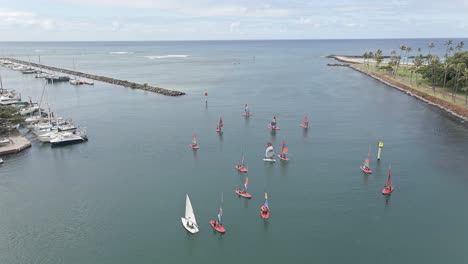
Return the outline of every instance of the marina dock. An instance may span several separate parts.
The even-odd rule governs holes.
[[[10,143],[3,146],[0,146],[0,155],[5,155],[12,154],[20,152],[25,149],[31,147],[31,142],[26,138],[21,135],[13,135],[15,136],[10,136]]]
[[[121,80],[109,77],[102,76],[90,74],[85,73],[51,66],[35,63],[25,61],[11,58],[0,58],[0,60],[8,61],[25,66],[29,67],[33,67],[66,74],[71,75],[77,76],[102,82],[128,87],[134,89],[138,89],[153,92],[164,95],[169,96],[179,96],[186,94],[183,92],[166,89],[145,84],[141,84],[124,80]]]

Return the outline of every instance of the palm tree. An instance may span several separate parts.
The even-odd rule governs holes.
[[[428,50],[428,55],[431,55],[431,49],[435,47],[434,43],[432,42],[428,44],[429,52]]]
[[[376,67],[378,68],[381,62],[383,61],[382,50],[379,49],[375,52],[374,57],[374,58],[376,62]]]
[[[416,86],[418,86],[417,77],[417,72],[419,68],[423,65],[423,56],[424,55],[420,54],[414,58],[414,62],[415,70],[416,74],[415,75]]]
[[[465,68],[464,71],[463,75],[464,77],[464,88],[461,89],[465,92],[465,105],[468,106],[468,68]]]
[[[408,65],[409,54],[411,53],[412,49],[411,47],[407,47],[406,50],[406,65]]]
[[[368,67],[368,63],[365,62],[369,59],[369,55],[368,52],[365,52],[363,55],[364,60],[364,64],[367,64],[367,68]]]
[[[433,92],[435,95],[435,67],[439,65],[440,61],[439,57],[437,55],[433,55],[429,54],[428,57],[428,63],[431,67],[432,73],[431,80],[432,78],[432,86]]]
[[[455,46],[455,50],[460,51],[461,51],[464,45],[464,43],[465,42],[461,41]]]
[[[444,45],[445,47],[446,45],[446,51],[444,55],[445,60],[444,61],[444,74],[443,87],[445,90],[446,86],[446,82],[448,69],[450,68],[448,64],[448,60],[449,54],[452,50],[453,52],[453,47],[451,47],[452,43],[452,40],[447,40]]]
[[[452,99],[455,103],[455,93],[457,92],[458,88],[459,82],[463,80],[463,76],[461,74],[463,73],[465,64],[463,63],[458,63],[455,67],[455,73],[456,71],[455,78],[455,82],[454,86],[452,90]]]
[[[408,48],[404,45],[400,45],[400,55],[398,57],[398,62],[396,68],[396,72],[395,72],[397,75],[399,67],[401,60],[402,56],[402,52],[406,50]]]
[[[372,51],[371,50],[368,54],[368,69],[369,67],[369,60],[375,57],[374,56],[374,55]]]

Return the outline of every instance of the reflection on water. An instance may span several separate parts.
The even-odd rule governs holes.
[[[387,195],[384,195],[385,203],[385,207],[387,208],[389,206],[390,202],[391,194]]]
[[[197,160],[198,160],[198,151],[194,149],[192,149],[194,159]]]

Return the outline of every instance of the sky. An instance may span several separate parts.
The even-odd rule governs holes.
[[[145,40],[232,40],[255,39],[324,39],[431,38],[468,37],[468,0],[447,0],[441,1],[423,0],[267,0],[35,0],[0,0],[0,41],[122,41]]]

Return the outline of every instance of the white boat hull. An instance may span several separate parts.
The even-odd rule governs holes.
[[[187,224],[190,221],[182,217],[181,220],[184,227],[187,231],[193,234],[198,233],[199,231],[198,227],[197,225],[192,223],[193,224],[193,228],[188,227]]]
[[[264,158],[263,161],[268,162],[276,162],[276,159]]]

